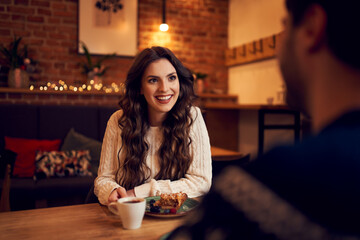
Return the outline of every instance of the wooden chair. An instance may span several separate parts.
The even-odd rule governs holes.
[[[6,166],[3,183],[2,188],[0,203],[0,212],[3,212],[10,211],[10,187],[11,177],[10,179],[11,171],[11,166],[12,165],[8,164]]]

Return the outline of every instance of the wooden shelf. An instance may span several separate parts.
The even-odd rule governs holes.
[[[226,110],[224,109],[231,110],[251,110],[270,109],[288,109],[290,108],[286,105],[273,105],[249,104],[242,104],[223,102],[207,102],[203,104],[203,107],[206,109],[219,109]]]

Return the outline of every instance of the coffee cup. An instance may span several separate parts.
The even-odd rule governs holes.
[[[121,198],[116,201],[109,204],[108,207],[109,210],[116,215],[120,216],[122,222],[123,228],[128,229],[136,229],[140,227],[145,213],[146,203],[145,199],[144,198],[134,197],[124,197],[126,198]]]

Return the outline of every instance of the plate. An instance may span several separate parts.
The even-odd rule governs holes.
[[[149,216],[165,218],[177,217],[186,215],[187,214],[199,205],[199,203],[198,201],[194,199],[188,198],[176,213],[164,213],[162,209],[160,213],[158,213],[150,212],[150,200],[154,200],[156,201],[160,199],[160,196],[156,196],[152,197],[148,197],[144,199],[146,199],[146,209],[145,214]]]

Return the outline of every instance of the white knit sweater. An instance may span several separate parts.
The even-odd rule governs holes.
[[[193,157],[192,163],[184,178],[175,181],[165,180],[155,180],[154,178],[159,171],[158,156],[157,151],[159,148],[163,138],[159,127],[150,127],[145,137],[149,147],[148,155],[145,162],[151,171],[151,177],[147,182],[134,188],[135,195],[139,197],[144,197],[153,196],[159,193],[173,193],[181,191],[188,194],[189,197],[196,197],[205,194],[210,189],[212,176],[211,153],[208,133],[201,113],[199,108],[193,107],[191,110],[191,114],[194,121],[190,131],[190,136],[192,140],[190,148],[190,152]],[[112,191],[120,186],[115,180],[116,171],[119,167],[118,160],[118,154],[121,144],[121,130],[117,123],[122,113],[121,109],[112,115],[109,119],[103,141],[99,168],[98,171],[98,176],[95,180],[95,187],[94,191],[98,198],[100,203],[105,205],[108,204],[108,198]],[[120,161],[124,161],[124,154],[120,153]]]

